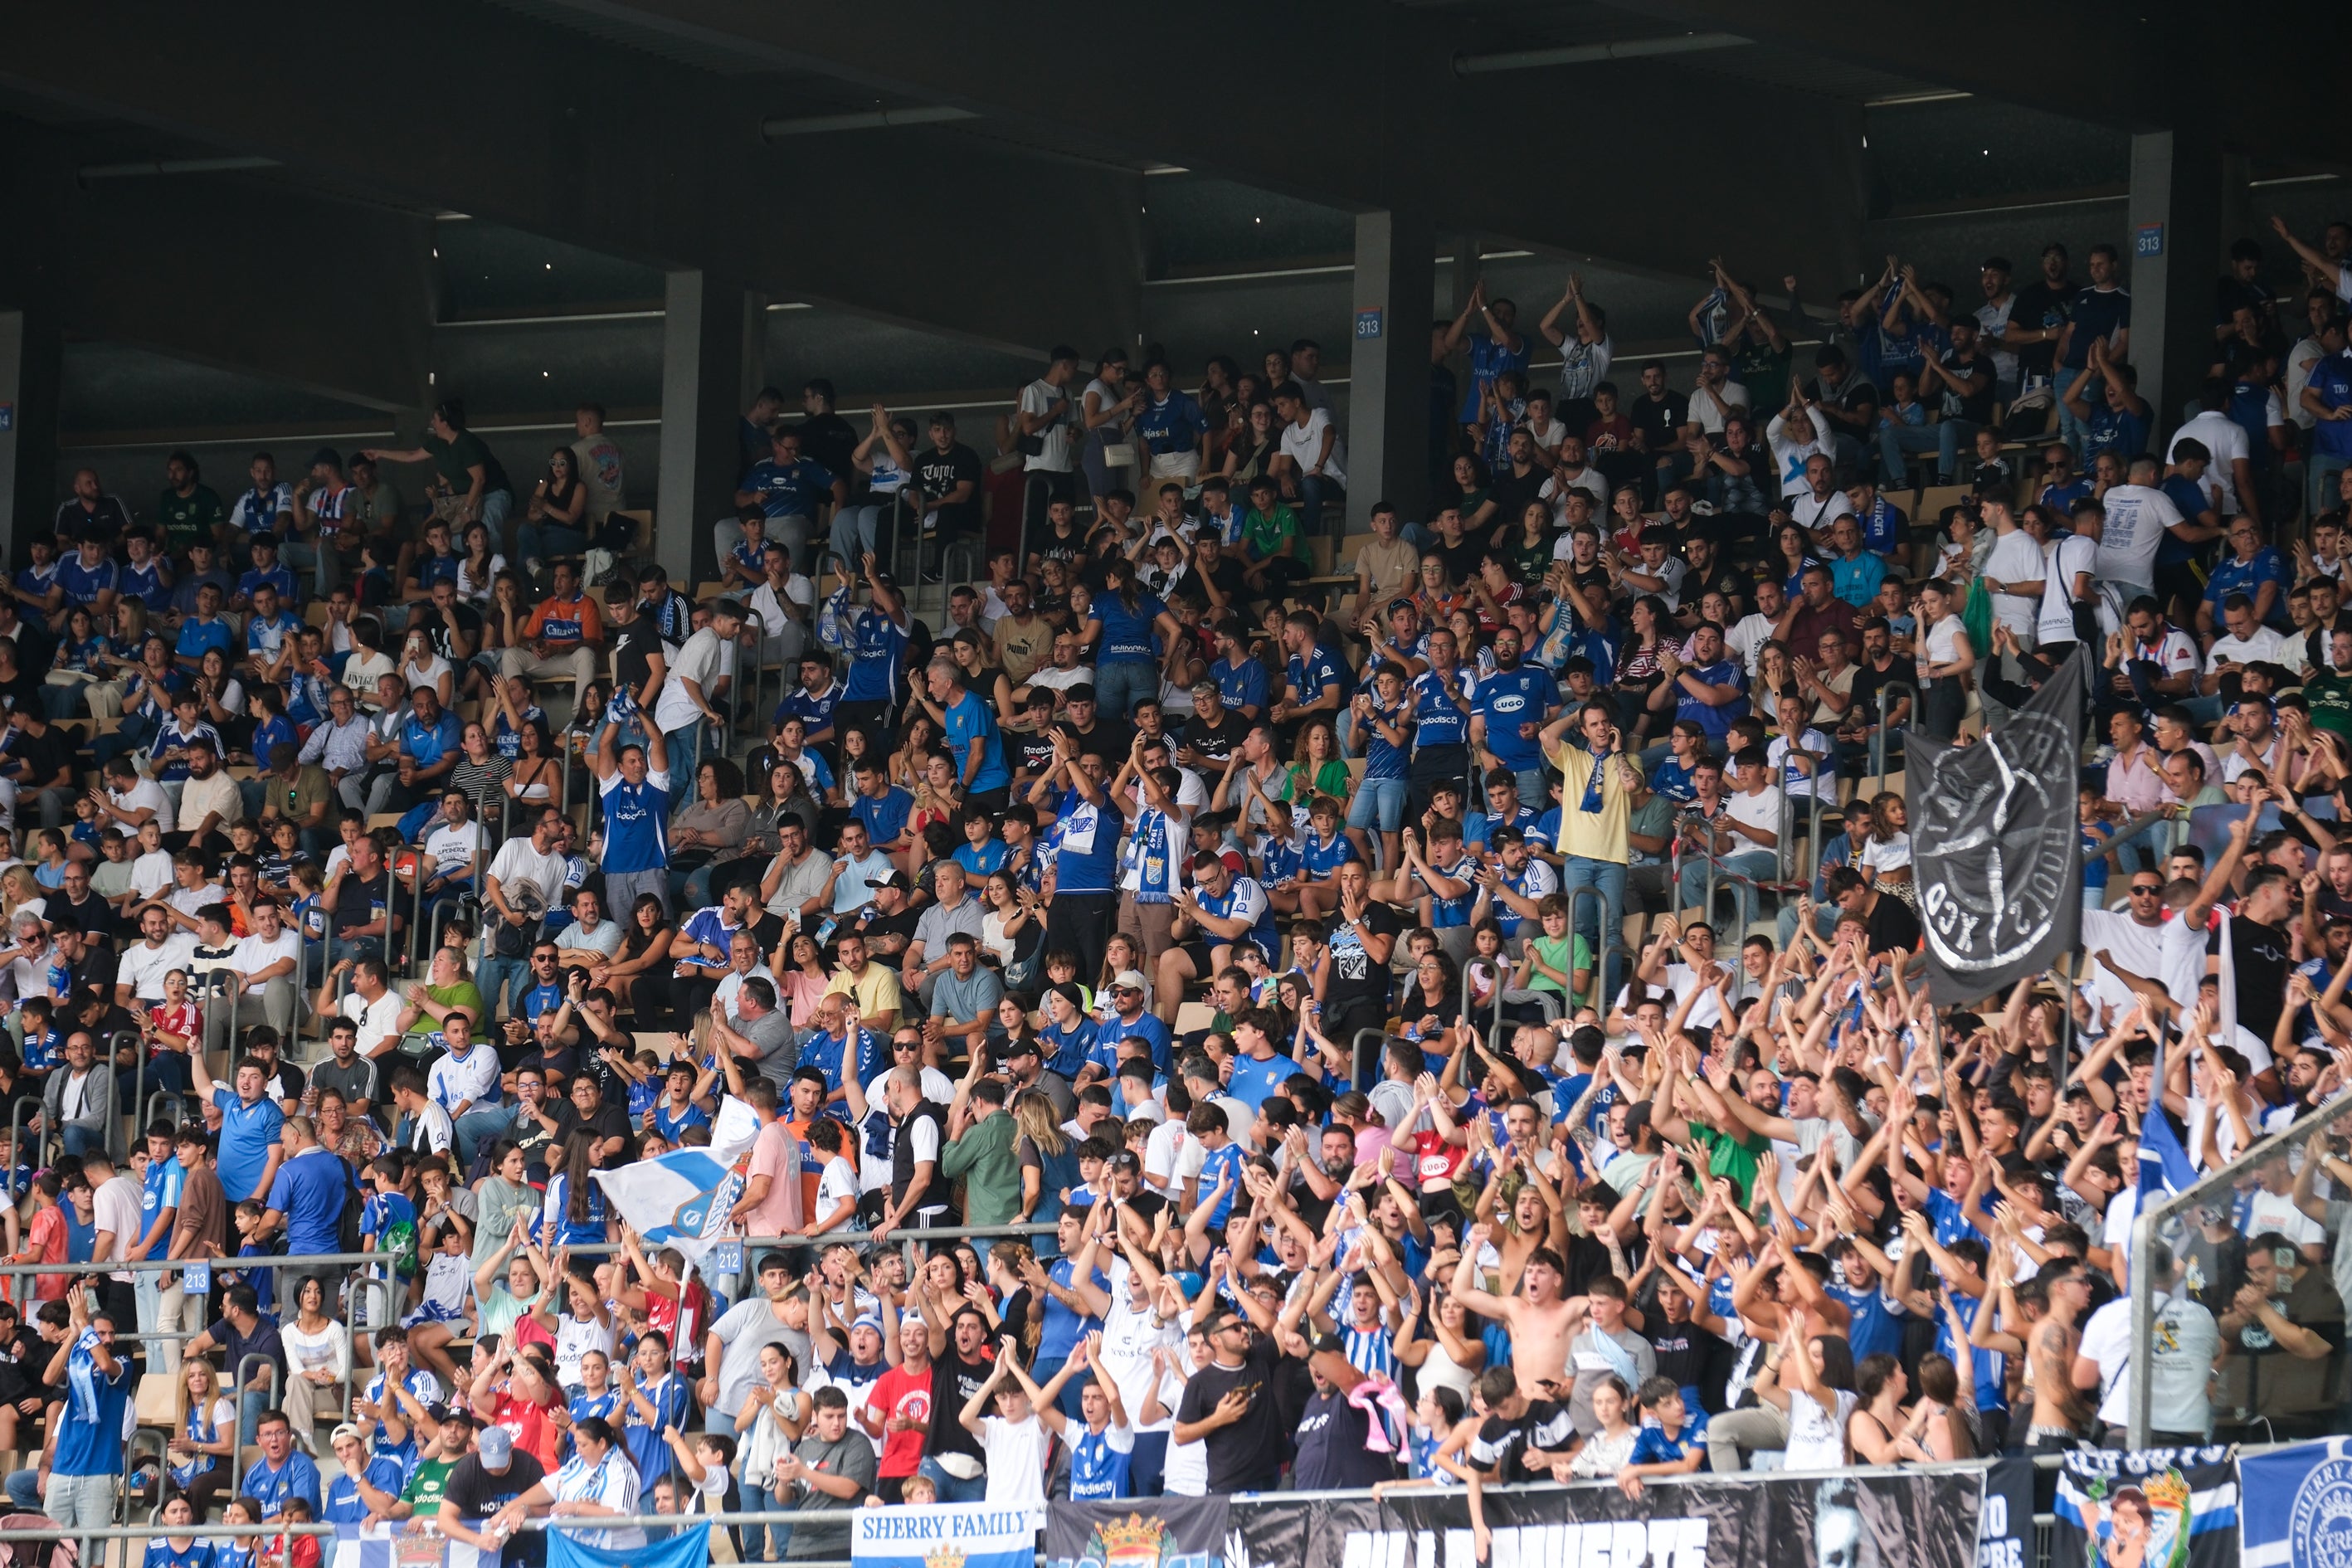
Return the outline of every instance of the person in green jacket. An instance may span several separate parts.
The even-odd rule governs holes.
[[[987,1076],[988,1053],[983,1045],[971,1051],[971,1063],[948,1110],[947,1142],[940,1154],[940,1170],[944,1180],[964,1182],[964,1222],[974,1226],[1008,1224],[1019,1215],[1022,1198],[1020,1167],[1014,1150],[1018,1123],[1006,1109],[1007,1087],[1003,1079]]]

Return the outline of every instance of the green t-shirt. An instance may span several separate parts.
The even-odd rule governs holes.
[[[434,1003],[446,1008],[463,1008],[473,1022],[478,1038],[490,1020],[487,1019],[484,999],[478,986],[468,979],[451,986],[426,986],[426,994]]]
[[[469,431],[459,431],[454,440],[445,442],[436,435],[427,432],[421,443],[443,479],[461,496],[472,488],[471,468],[479,464],[484,469],[484,495],[504,490],[511,494],[511,486],[505,470],[485,443]]]
[[[1527,543],[1523,532],[1514,532],[1511,542],[1503,552],[1505,561],[1514,580],[1523,584],[1533,585],[1541,583],[1554,561],[1555,540],[1548,530],[1543,538],[1534,544]]]
[[[199,482],[186,498],[168,488],[163,491],[157,505],[157,515],[174,554],[184,552],[187,542],[200,537],[210,543],[217,528],[226,523],[226,511],[217,493]]]
[[[402,1500],[410,1502],[419,1517],[436,1517],[449,1477],[456,1467],[456,1461],[436,1458],[421,1460],[410,1475],[401,1494]]]
[[[1755,1189],[1759,1157],[1771,1147],[1769,1139],[1756,1133],[1738,1138],[1695,1121],[1689,1123],[1694,1139],[1709,1151],[1709,1176],[1728,1176],[1738,1184],[1749,1207],[1754,1208],[1756,1194]]]
[[[1578,970],[1591,970],[1594,966],[1591,945],[1581,935],[1570,932],[1558,939],[1542,936],[1531,938],[1529,952],[1552,969],[1572,976]],[[1567,989],[1548,973],[1529,968],[1528,988],[1548,990],[1559,994],[1567,994]]]
[[[1303,561],[1307,558],[1303,541],[1299,536],[1297,515],[1288,506],[1277,504],[1271,515],[1250,510],[1244,517],[1244,543],[1252,559],[1261,561],[1283,555]]]
[[[1019,1163],[1013,1146],[1017,1129],[1014,1117],[1000,1110],[943,1147],[939,1163],[940,1173],[950,1183],[961,1179],[965,1184],[965,1223],[977,1226],[1008,1224],[1020,1211],[1022,1187]]]
[[[2352,740],[2352,675],[2315,668],[2304,678],[2302,688],[2315,728],[2331,731]]]

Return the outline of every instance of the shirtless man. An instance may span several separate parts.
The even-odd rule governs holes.
[[[2079,1446],[2087,1414],[2081,1392],[2074,1387],[2073,1373],[2081,1341],[2081,1322],[2087,1313],[2092,1294],[2091,1278],[2077,1260],[2054,1257],[2037,1276],[2047,1289],[2047,1310],[2028,1335],[2029,1379],[2032,1392],[2032,1422],[2025,1450],[2029,1452],[2065,1450]]]
[[[1566,1399],[1571,1385],[1566,1365],[1570,1342],[1584,1326],[1590,1312],[1585,1299],[1565,1300],[1560,1295],[1565,1280],[1565,1263],[1551,1248],[1538,1248],[1528,1259],[1521,1277],[1519,1295],[1507,1298],[1492,1295],[1478,1285],[1477,1259],[1492,1236],[1489,1226],[1472,1226],[1454,1277],[1452,1290],[1468,1310],[1506,1323],[1516,1350],[1513,1365],[1521,1393],[1529,1399]]]

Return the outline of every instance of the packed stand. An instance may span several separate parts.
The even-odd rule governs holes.
[[[541,1549],[523,1512],[772,1511],[738,1541],[748,1556],[844,1556],[843,1509],[904,1502],[1521,1481],[1909,1462],[2124,1440],[2132,1265],[2159,1291],[2151,1367],[2159,1441],[2333,1431],[2342,1394],[2347,1149],[2331,1129],[2250,1169],[2188,1229],[2134,1257],[2147,1144],[2179,1185],[2326,1102],[2352,1047],[2352,845],[2336,846],[2352,748],[2352,623],[2340,619],[2348,228],[2294,247],[2314,286],[2292,316],[2249,243],[2218,289],[2213,374],[2176,417],[2137,397],[2115,253],[1984,266],[1976,306],[1900,265],[1818,316],[1717,270],[1688,392],[1655,360],[1621,392],[1604,314],[1573,278],[1536,331],[1560,353],[1556,386],[1507,300],[1433,326],[1434,510],[1340,540],[1347,456],[1312,342],[1177,390],[1169,365],[1057,351],[978,455],[950,418],[843,420],[824,383],[747,411],[736,513],[712,530],[724,582],[696,601],[635,570],[593,408],[526,508],[452,408],[417,453],[325,454],[283,508],[271,473],[225,510],[183,463],[152,527],[84,478],[0,617],[14,788],[60,831],[5,875],[25,1120],[8,1259],[32,1278],[0,1434],[32,1460],[8,1487],[71,1526],[112,1515],[131,1422],[161,1413],[173,1443],[129,1495],[163,1521],[430,1518],[519,1562]],[[1901,771],[1907,731],[1969,742],[2083,643],[2105,746],[2083,769],[2085,956],[2074,977],[1987,999],[1927,995]],[[759,1122],[733,1204],[743,1264],[641,1244],[595,1173],[698,1148],[744,1107]],[[68,1280],[39,1263],[183,1258],[204,1270]],[[375,470],[436,464],[424,528]],[[167,1109],[118,1168],[107,1145],[152,1087]],[[131,623],[138,657],[75,651]],[[215,783],[240,752],[268,773]]]

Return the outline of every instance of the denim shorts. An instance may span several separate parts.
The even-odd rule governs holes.
[[[1361,829],[1376,826],[1383,833],[1399,832],[1403,823],[1408,793],[1408,780],[1402,778],[1367,778],[1360,780],[1348,807],[1346,826]]]

